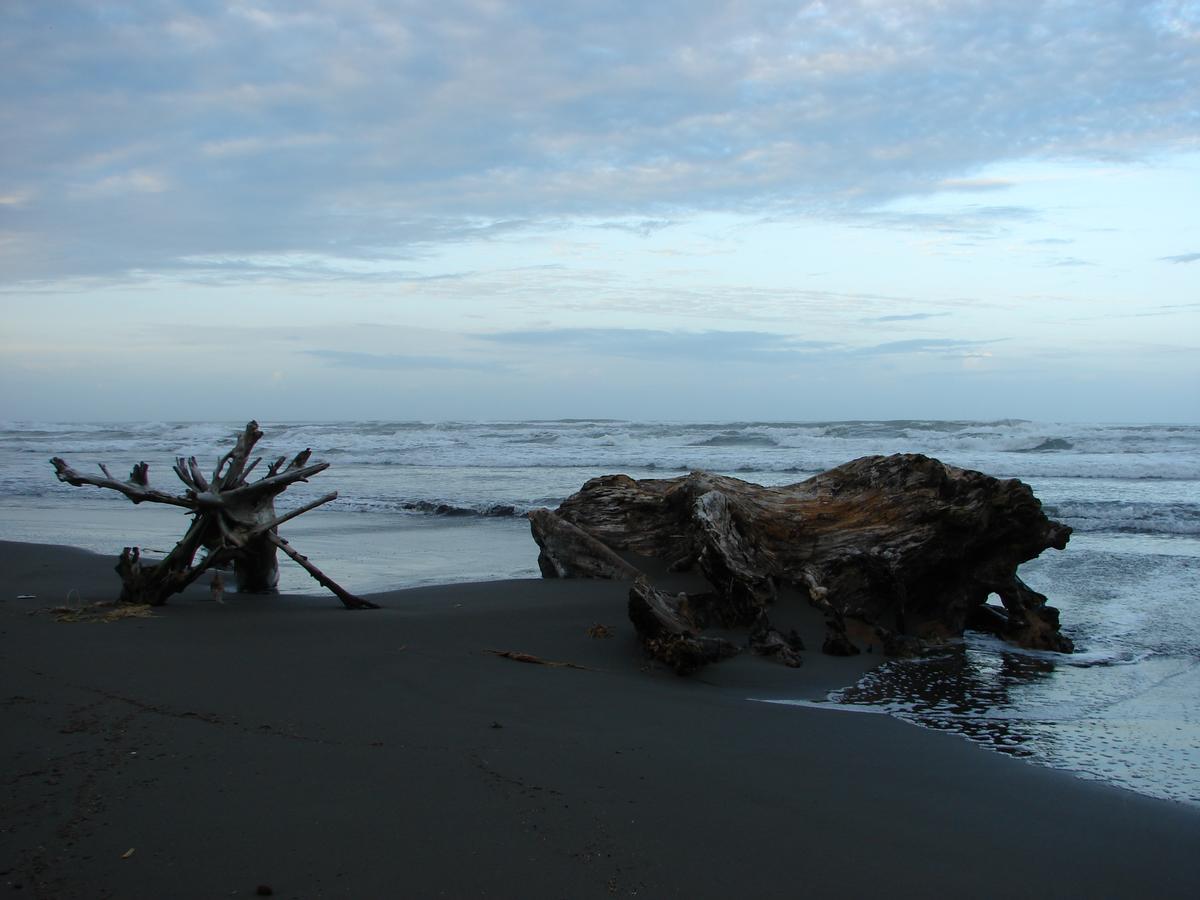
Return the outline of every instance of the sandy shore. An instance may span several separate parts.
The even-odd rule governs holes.
[[[154,617],[103,624],[60,624],[44,611],[76,591],[87,601],[116,593],[111,559],[61,547],[0,542],[0,761],[0,892],[46,898],[203,898],[255,896],[260,887],[278,897],[820,897],[966,895],[976,897],[1193,897],[1200,889],[1200,810],[1144,798],[998,755],[888,718],[754,703],[746,697],[816,696],[855,672],[817,654],[798,672],[747,656],[689,680],[645,666],[624,613],[625,585],[602,582],[515,581],[412,590],[375,596],[387,608],[350,614],[329,597],[230,598],[223,606],[205,600],[206,590],[174,600]],[[495,656],[488,649],[520,650],[583,668],[534,666]],[[589,638],[589,625],[611,625],[612,638]]]

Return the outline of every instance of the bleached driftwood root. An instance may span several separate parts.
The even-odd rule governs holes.
[[[76,486],[94,486],[118,491],[136,504],[150,501],[185,508],[194,517],[185,534],[166,557],[151,564],[144,563],[139,547],[125,547],[115,567],[123,583],[122,602],[157,606],[190,585],[209,569],[233,565],[238,592],[274,591],[278,583],[277,549],[281,549],[340,599],[349,608],[376,608],[374,604],[348,593],[277,535],[277,526],[338,497],[334,491],[281,516],[276,514],[273,500],[289,486],[326,470],[328,463],[310,463],[311,449],[300,452],[290,462],[282,455],[269,464],[266,474],[254,482],[247,478],[262,460],[249,458],[262,433],[255,421],[249,422],[238,438],[235,447],[221,458],[208,479],[194,457],[177,459],[173,469],[187,490],[180,496],[150,488],[148,466],[144,461],[134,466],[128,480],[117,480],[105,465],[99,465],[104,477],[79,473],[58,456],[50,460],[60,481]]]

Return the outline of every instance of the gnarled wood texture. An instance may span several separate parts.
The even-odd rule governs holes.
[[[138,547],[125,547],[116,568],[123,585],[121,602],[160,605],[195,581],[208,569],[232,564],[239,592],[273,591],[278,583],[277,549],[282,549],[351,608],[372,608],[376,606],[345,591],[277,535],[278,525],[338,497],[335,491],[279,517],[274,510],[274,499],[289,486],[324,471],[329,463],[309,463],[311,450],[305,449],[289,462],[283,455],[275,460],[262,478],[252,482],[247,479],[262,458],[249,458],[262,433],[256,422],[250,421],[238,438],[235,447],[219,460],[210,478],[206,478],[195,457],[177,459],[173,469],[186,488],[184,495],[174,495],[150,488],[146,462],[135,465],[127,481],[116,480],[105,465],[99,465],[104,477],[82,474],[57,456],[50,461],[59,480],[74,486],[94,486],[118,491],[137,504],[147,501],[187,508],[194,518],[185,534],[167,556],[151,565],[144,564]]]
[[[917,454],[861,458],[797,484],[770,488],[700,471],[680,478],[637,480],[618,474],[591,480],[555,510],[537,510],[529,516],[546,577],[632,577],[622,553],[660,559],[676,570],[699,569],[713,588],[703,618],[724,627],[750,627],[761,652],[774,652],[791,664],[797,663],[796,641],[771,630],[766,614],[780,586],[797,586],[826,617],[825,652],[844,654],[859,652],[846,627],[895,654],[908,653],[925,641],[959,636],[966,627],[985,627],[1025,647],[1070,652],[1073,643],[1059,631],[1058,612],[1017,577],[1017,567],[1049,548],[1064,549],[1072,529],[1047,518],[1031,489],[1018,480],[1001,480]],[[633,620],[652,652],[663,638],[641,615]],[[699,622],[685,618],[682,630],[694,636]],[[651,605],[645,596],[635,602],[631,591],[631,609]],[[994,592],[1004,607],[985,605]]]

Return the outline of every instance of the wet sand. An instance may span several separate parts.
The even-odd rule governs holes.
[[[624,613],[626,585],[608,582],[511,581],[416,589],[373,596],[385,609],[348,613],[330,596],[228,597],[218,605],[199,587],[143,620],[63,624],[44,611],[77,592],[85,601],[112,597],[118,586],[111,559],[64,547],[0,542],[0,761],[0,890],[14,897],[93,898],[289,897],[760,897],[964,894],[977,897],[1192,897],[1200,890],[1200,811],[1073,778],[888,718],[749,702],[748,697],[815,697],[855,676],[855,665],[814,654],[800,671],[744,656],[688,680],[646,664]],[[580,668],[532,665],[498,657],[490,649],[523,651]],[[593,622],[611,626],[612,638],[589,637]]]

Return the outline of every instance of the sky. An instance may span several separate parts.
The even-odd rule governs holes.
[[[938,418],[1200,423],[1200,0],[839,0],[835,2],[752,0],[525,0],[246,0],[238,2],[4,0],[0,15],[0,420],[472,420],[585,417],[706,421]]]

